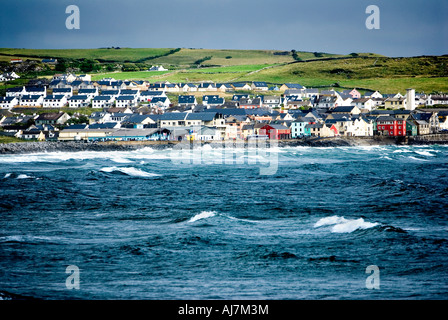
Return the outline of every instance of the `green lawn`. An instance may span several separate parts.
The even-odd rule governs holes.
[[[387,93],[404,92],[406,88],[412,87],[419,91],[431,92],[436,91],[448,92],[448,56],[434,57],[392,58],[381,57],[361,58],[338,60],[305,62],[286,65],[263,70],[255,74],[246,76],[239,79],[250,81],[256,80],[277,83],[284,83],[288,82],[299,83],[308,87],[330,85],[337,82],[342,86],[367,88]]]
[[[92,80],[95,81],[100,80],[104,78],[113,78],[117,80],[148,80],[154,77],[160,76],[173,71],[135,71],[133,72],[114,72],[108,73],[92,74]]]
[[[12,143],[21,142],[28,142],[28,140],[24,140],[13,137],[6,136],[0,135],[0,144]]]
[[[21,57],[29,56],[42,57],[64,58],[77,59],[83,58],[96,60],[98,59],[117,62],[132,61],[137,61],[144,58],[153,57],[168,53],[172,49],[168,48],[132,48],[110,49],[22,49],[0,48],[0,54],[12,54]]]

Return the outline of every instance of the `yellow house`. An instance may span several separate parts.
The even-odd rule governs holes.
[[[385,100],[385,108],[388,109],[397,109],[406,108],[406,98],[404,97],[398,97],[396,98],[389,98]]]

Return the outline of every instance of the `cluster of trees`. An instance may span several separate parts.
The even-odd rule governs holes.
[[[101,70],[102,68],[100,64],[97,60],[85,59],[67,59],[59,58],[57,63],[55,67],[55,71],[61,72],[65,72],[71,70],[78,70],[84,73],[93,72]]]

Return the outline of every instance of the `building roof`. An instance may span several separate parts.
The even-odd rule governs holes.
[[[118,90],[105,90],[101,91],[100,95],[118,95],[120,91]]]
[[[65,114],[66,113],[60,112],[58,113],[43,113],[39,115],[36,119],[37,120],[56,120],[60,118],[61,116]]]
[[[121,95],[123,96],[119,96],[115,99],[118,101],[131,101],[135,100],[135,96],[131,95]]]
[[[187,120],[195,120],[208,121],[212,121],[215,117],[217,113],[215,112],[201,112],[197,113],[188,113],[186,119]]]
[[[196,101],[196,99],[194,95],[180,95],[178,98],[178,103],[181,104],[194,104]]]
[[[84,89],[79,89],[78,92],[78,94],[89,93],[96,93],[97,91],[97,89],[83,88]]]
[[[63,95],[48,95],[43,99],[46,100],[60,100],[66,97]]]
[[[67,100],[73,101],[71,100],[87,100],[90,98],[86,95],[75,95],[71,97]]]
[[[256,87],[268,87],[267,83],[265,82],[253,82],[253,85]]]
[[[165,114],[161,115],[160,120],[164,121],[169,120],[167,121],[185,120],[187,113],[185,112],[173,112],[171,113],[163,113]]]
[[[107,95],[102,95],[94,97],[95,98],[92,100],[97,101],[103,100],[104,101],[108,101],[112,99],[112,97]]]
[[[305,88],[303,86],[299,84],[289,83],[285,83],[284,85],[289,88],[296,89],[301,89]]]
[[[397,119],[391,116],[380,116],[377,118],[377,122],[386,121],[397,121]]]
[[[117,124],[117,122],[105,122],[107,123],[103,123],[99,124],[100,123],[91,124],[89,125],[89,129],[114,129]]]
[[[72,88],[70,87],[68,88],[54,88],[53,90],[53,94],[56,93],[62,93],[60,92],[68,93],[72,92]]]

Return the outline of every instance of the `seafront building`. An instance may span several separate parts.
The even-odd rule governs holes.
[[[430,134],[448,130],[448,110],[426,111],[417,107],[438,104],[448,104],[448,95],[433,95],[416,94],[414,89],[408,89],[405,94],[383,94],[377,91],[360,93],[356,88],[342,91],[307,88],[297,83],[278,84],[270,87],[266,82],[236,83],[183,83],[175,84],[165,81],[150,84],[144,81],[135,81],[108,79],[93,81],[88,77],[67,74],[55,76],[48,86],[24,86],[6,89],[6,97],[0,97],[0,110],[6,110],[0,117],[1,133],[27,139],[45,139],[103,141],[108,140],[223,140],[246,139],[255,136],[273,139],[296,139],[347,136],[358,137],[375,135],[398,137]],[[50,111],[42,115],[36,114],[28,119],[24,126],[20,112],[27,108],[44,108]],[[64,112],[54,112],[62,108],[79,109],[93,108],[97,111],[84,115],[75,113],[73,118]],[[35,131],[40,129],[31,125],[54,124],[53,134],[40,135]],[[84,126],[75,125],[81,118],[86,120]],[[279,93],[273,94],[271,88],[275,88]],[[240,93],[242,89],[252,93]]]

